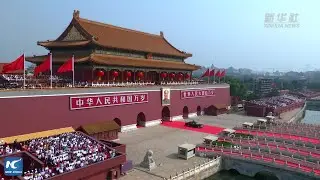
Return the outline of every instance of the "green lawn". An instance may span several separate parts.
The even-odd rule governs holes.
[[[214,145],[221,146],[223,145],[225,147],[230,147],[235,145],[229,142],[222,141],[218,141],[216,142],[211,143]]]

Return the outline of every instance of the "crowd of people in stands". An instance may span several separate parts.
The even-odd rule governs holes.
[[[250,103],[255,104],[262,106],[273,108],[275,109],[281,107],[285,107],[289,105],[291,105],[295,103],[299,103],[304,102],[304,99],[302,99],[298,97],[290,95],[284,95],[280,96],[277,96],[255,100],[250,101]]]
[[[13,144],[4,144],[0,145],[0,156],[10,154],[16,152],[22,151],[26,151],[30,153],[36,157],[44,163],[43,168],[35,168],[31,163],[29,170],[26,170],[23,175],[24,179],[45,179],[57,175],[92,164],[98,162],[106,160],[104,159],[112,158],[116,156],[115,150],[108,147],[82,134],[82,133],[75,132],[73,133],[66,133],[54,136],[44,138],[34,139],[19,143],[15,141]]]
[[[24,79],[22,75],[16,75],[4,74],[2,75],[1,75],[5,80],[10,81],[23,81],[23,79]]]
[[[160,85],[196,85],[202,82],[199,80],[195,79],[191,81],[164,81],[159,84],[149,81],[143,80],[135,82],[119,82],[121,81],[109,82],[100,81],[92,82],[74,82],[75,87],[118,87],[137,86]],[[47,88],[51,86],[50,81],[50,75],[42,75],[35,77],[31,75],[27,75],[25,80],[26,86],[25,88],[30,89],[38,89]],[[0,77],[0,88],[5,89],[10,89],[23,88],[23,75],[16,75],[2,74]],[[56,88],[67,87],[72,87],[73,85],[72,79],[64,77],[56,76],[52,76],[52,87]]]
[[[320,96],[320,92],[317,92],[309,90],[306,89],[306,90],[301,91],[297,92],[293,92],[293,94],[295,94],[299,96],[307,98],[311,98],[315,97]]]

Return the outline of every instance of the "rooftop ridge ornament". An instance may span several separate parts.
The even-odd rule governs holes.
[[[164,35],[163,31],[160,31],[160,36],[163,37],[164,37]]]
[[[80,11],[78,10],[74,10],[73,15],[73,17],[77,19],[80,18]]]

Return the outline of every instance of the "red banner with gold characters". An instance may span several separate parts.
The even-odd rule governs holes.
[[[84,96],[70,97],[70,109],[73,110],[104,107],[111,106],[127,105],[134,104],[148,103],[148,93],[132,93],[130,94],[118,94],[104,95],[100,95]]]
[[[202,97],[215,96],[215,89],[193,89],[191,90],[182,90],[181,93],[181,99],[185,99],[194,98]]]

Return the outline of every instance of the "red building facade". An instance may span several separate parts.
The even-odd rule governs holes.
[[[107,121],[116,121],[120,126],[122,131],[126,131],[136,129],[137,125],[146,127],[160,124],[162,120],[176,120],[181,118],[187,113],[189,117],[199,115],[206,108],[213,106],[218,107],[225,106],[226,107],[230,105],[229,85],[225,84],[205,86],[203,85],[193,86],[179,86],[170,88],[170,105],[163,106],[162,95],[162,90],[158,87],[142,88],[137,90],[137,88],[128,88],[124,89],[114,88],[108,89],[108,92],[102,92],[107,90],[102,88],[100,93],[91,93],[78,93],[72,94],[70,90],[63,94],[32,95],[0,97],[0,107],[2,114],[2,129],[0,132],[0,138],[17,135],[66,127],[72,127],[77,128],[83,125]],[[117,97],[120,102],[121,96],[132,97],[132,102],[119,103],[103,104],[97,104],[97,97],[100,97],[100,102],[105,103],[105,99]],[[76,109],[72,103],[83,99],[83,108]],[[89,99],[94,99],[92,107],[85,107]],[[136,95],[140,96],[144,95],[145,100],[139,99],[133,100]],[[55,92],[52,89],[51,93]]]

